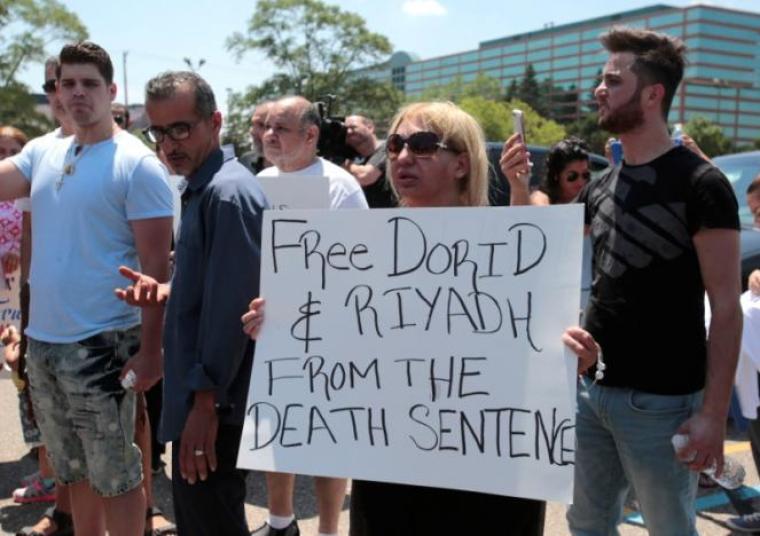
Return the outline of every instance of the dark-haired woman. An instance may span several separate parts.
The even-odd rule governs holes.
[[[532,204],[546,205],[570,203],[576,198],[580,191],[590,179],[589,157],[587,147],[581,139],[575,137],[571,137],[557,143],[551,148],[546,157],[546,176],[537,190],[530,195]]]

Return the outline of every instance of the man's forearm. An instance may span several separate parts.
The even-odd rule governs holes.
[[[142,308],[141,349],[147,352],[161,352],[164,316],[164,306],[158,306],[156,307],[148,307]],[[144,263],[143,270],[144,274],[154,278],[159,282],[166,281],[168,274],[168,253],[167,258],[163,258]],[[160,283],[158,288],[159,293],[164,289],[168,289],[168,284]]]
[[[709,330],[707,354],[707,373],[702,412],[724,417],[728,412],[740,347],[742,323],[742,313],[737,303],[733,302],[721,310],[713,310]]]
[[[375,183],[381,175],[381,173],[379,169],[372,165],[367,165],[351,164],[349,170],[352,174],[362,186],[369,186]]]

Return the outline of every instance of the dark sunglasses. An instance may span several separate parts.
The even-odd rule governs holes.
[[[121,127],[123,127],[125,123],[125,117],[122,115],[114,115],[113,118],[114,122]]]
[[[55,91],[56,87],[56,80],[54,79],[49,79],[51,80],[46,80],[42,86],[44,93],[50,93]]]
[[[386,141],[386,152],[390,158],[396,158],[405,146],[417,157],[430,157],[440,149],[450,150],[449,146],[442,142],[440,138],[436,133],[428,131],[418,131],[406,137],[399,134],[391,134]]]
[[[181,122],[174,123],[166,127],[151,126],[143,130],[143,133],[148,140],[153,143],[162,143],[167,136],[174,141],[181,141],[187,139],[190,135],[192,128],[199,122],[197,121],[193,123]]]
[[[568,183],[572,183],[579,179],[579,178],[583,178],[585,181],[589,181],[591,177],[590,171],[586,171],[579,175],[576,171],[572,171],[567,175],[566,180]]]

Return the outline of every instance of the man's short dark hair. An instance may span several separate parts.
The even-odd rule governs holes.
[[[666,120],[676,91],[684,73],[686,48],[685,44],[680,39],[653,31],[619,27],[615,27],[601,37],[601,42],[608,51],[613,53],[630,52],[636,57],[632,70],[639,78],[639,87],[659,83],[663,85],[665,93],[662,103],[662,110],[663,116]]]
[[[61,76],[61,66],[65,64],[94,64],[108,85],[113,84],[113,65],[109,55],[103,48],[96,44],[88,41],[81,41],[81,42],[65,45],[62,49],[59,55],[59,64],[56,71],[58,80]]]
[[[760,174],[758,174],[758,176],[754,178],[747,188],[746,194],[749,195],[753,193],[760,192]]]
[[[168,71],[158,75],[146,83],[145,95],[146,101],[167,99],[176,95],[178,89],[187,84],[193,91],[195,98],[195,111],[198,116],[204,118],[209,118],[217,111],[217,107],[213,91],[208,83],[196,73],[189,71]]]

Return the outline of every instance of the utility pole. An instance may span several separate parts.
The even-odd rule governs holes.
[[[127,78],[127,59],[128,51],[123,51],[123,79],[124,101],[124,105],[126,110],[128,110],[129,103],[128,102]]]

